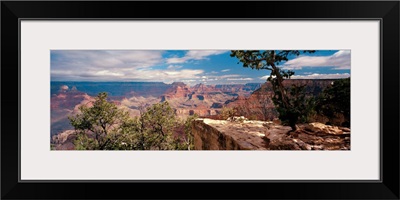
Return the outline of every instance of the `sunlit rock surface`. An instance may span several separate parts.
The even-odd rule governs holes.
[[[299,125],[300,129],[294,132],[289,132],[291,127],[279,125],[272,122],[248,120],[244,118],[235,118],[235,120],[217,120],[200,118],[194,121],[192,125],[192,129],[194,137],[195,150],[350,150],[350,129],[346,128],[326,125],[319,123],[314,123]]]

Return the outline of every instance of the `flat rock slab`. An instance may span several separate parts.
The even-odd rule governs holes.
[[[266,130],[264,126],[263,127],[264,122],[259,121],[255,121],[233,122],[225,120],[198,119],[194,121],[193,128],[194,137],[195,145],[195,149],[202,150],[267,150],[266,143],[263,138]]]
[[[247,120],[239,121],[217,120],[200,118],[194,121],[192,128],[194,136],[195,149],[198,150],[350,150],[350,129],[341,127],[337,127],[313,123],[300,125],[301,130],[287,134],[292,128],[276,124],[272,122]]]

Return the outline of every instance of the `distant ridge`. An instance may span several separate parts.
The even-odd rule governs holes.
[[[95,96],[101,92],[107,92],[111,96],[129,96],[132,92],[138,95],[143,96],[148,96],[153,95],[159,96],[163,94],[167,89],[171,87],[171,85],[160,82],[90,82],[60,81],[55,82],[51,82],[51,95],[58,93],[60,87],[64,85],[68,86],[69,88],[76,87],[80,91],[86,93],[91,96]]]

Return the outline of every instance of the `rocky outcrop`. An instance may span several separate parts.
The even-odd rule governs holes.
[[[304,126],[305,130],[310,131],[316,133],[324,133],[336,135],[351,133],[349,128],[333,126],[327,125],[317,122],[313,123],[310,123]]]
[[[67,130],[57,135],[53,135],[52,138],[51,142],[55,150],[73,150],[75,149],[74,140],[76,139],[76,135],[74,130]]]
[[[52,96],[50,100],[50,105],[51,109],[71,109],[75,107],[76,105],[80,103],[84,100],[90,100],[94,99],[85,93],[77,91],[65,90],[62,91],[64,92],[61,92]]]
[[[185,84],[181,82],[175,82],[171,84],[172,87],[166,90],[166,92],[161,96],[162,100],[163,101],[164,101],[171,98],[184,98],[188,97],[188,96],[191,92],[188,86]]]
[[[236,120],[224,120],[198,119],[193,122],[192,126],[192,130],[194,138],[194,145],[196,150],[350,150],[350,129],[342,127],[331,126],[318,123],[299,125],[300,129],[294,132],[290,132],[291,128],[287,126],[283,126],[270,121],[269,122],[248,120],[243,117],[237,117]]]
[[[247,121],[242,124],[234,122],[223,120],[202,119],[198,119],[193,122],[192,126],[192,130],[194,138],[194,145],[195,150],[265,150],[267,149],[265,141],[263,139],[264,134],[262,128],[264,123],[259,121],[255,122],[251,122]]]
[[[87,105],[95,99],[85,93],[77,91],[72,90],[68,90],[68,88],[63,86],[64,91],[53,95],[50,100],[51,122],[51,135],[55,135],[64,131],[73,128],[69,123],[68,116],[79,112],[79,106],[83,105]]]
[[[245,116],[248,118],[258,120],[271,120],[278,117],[278,113],[275,108],[274,104],[271,97],[272,97],[274,93],[270,81],[263,84],[248,97],[243,96],[239,96],[233,99],[225,102],[225,106],[233,108],[237,108],[238,113],[236,114]],[[285,87],[293,85],[305,85],[305,90],[307,94],[316,96],[322,92],[326,88],[332,84],[335,79],[288,79],[282,82]],[[315,116],[320,118],[314,120],[326,122],[329,120],[325,119],[320,116]],[[340,124],[344,120],[339,121],[335,124]]]
[[[219,113],[223,106],[226,101],[233,98],[239,94],[226,93],[222,92],[221,88],[217,88],[212,85],[198,84],[191,87],[188,86],[183,83],[171,83],[172,87],[165,92],[160,98],[160,102],[168,101],[171,107],[175,109],[175,113],[181,118],[185,118],[191,115],[197,114],[199,116],[213,116]],[[236,87],[241,88],[245,85],[238,85],[234,87],[229,87],[233,89]]]
[[[216,87],[212,85],[207,85],[200,83],[201,84],[197,84],[192,87],[191,86],[191,91],[198,93],[205,93],[214,92],[218,89],[214,88]]]
[[[232,99],[242,93],[249,95],[252,89],[256,88],[258,84],[234,85],[227,85],[222,88],[218,88],[212,85],[198,84],[191,87],[182,82],[175,82],[171,84],[167,84],[154,82],[51,82],[51,136],[72,128],[67,117],[75,115],[80,112],[79,107],[83,105],[90,107],[95,97],[100,92],[107,92],[109,101],[129,112],[130,116],[139,116],[142,110],[156,103],[167,101],[175,111],[179,118],[183,118],[196,114],[200,116],[214,116],[218,114],[227,100]],[[238,93],[232,92],[237,91]]]
[[[216,85],[215,88],[220,90],[223,92],[241,93],[246,92],[250,92],[250,93],[256,90],[261,87],[262,83],[249,83],[245,84],[238,84],[220,85]]]
[[[214,109],[201,108],[195,109],[197,108],[176,108],[175,110],[175,114],[177,114],[177,116],[181,118],[185,118],[192,115],[205,116],[209,116],[216,115],[218,112],[218,110]]]

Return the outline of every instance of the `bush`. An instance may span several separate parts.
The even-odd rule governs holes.
[[[234,115],[235,117],[237,112],[235,108],[229,107],[223,107],[221,111],[220,117],[221,116],[223,120],[232,119],[233,119]]]
[[[179,124],[174,111],[169,105],[167,101],[150,106],[139,117],[131,118],[126,111],[119,109],[113,103],[107,102],[107,93],[101,93],[96,97],[92,107],[83,106],[79,108],[81,113],[73,117],[69,117],[71,125],[75,128],[77,136],[74,142],[76,150],[172,150],[177,149],[181,150],[185,149],[189,150],[193,148],[193,138],[191,135],[190,123],[194,120],[196,116],[189,117],[184,124],[185,138],[174,137],[174,131]]]
[[[345,79],[341,79],[333,82],[332,86],[327,88],[318,96],[315,108],[319,113],[325,116],[329,119],[329,123],[337,125],[341,125],[343,126],[350,127],[350,77]],[[339,115],[343,115],[345,121],[340,124],[334,124],[335,118],[339,118]]]

